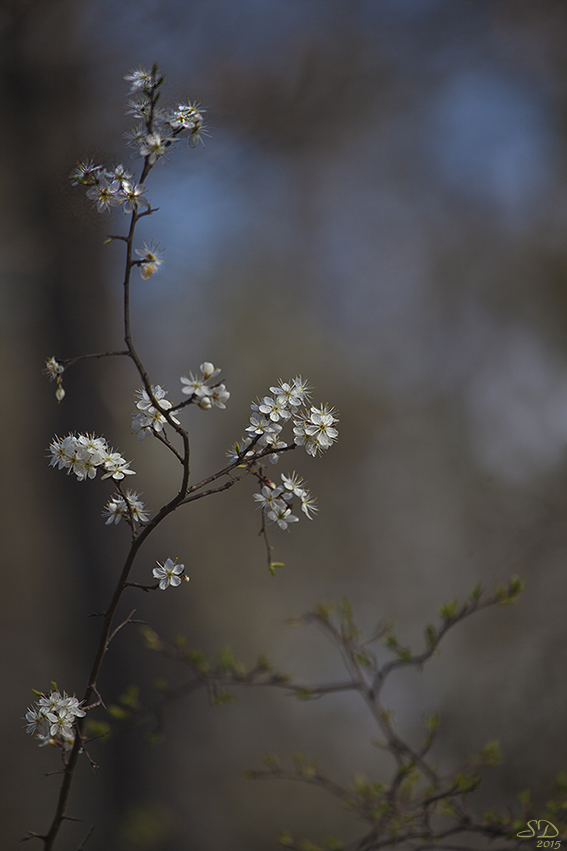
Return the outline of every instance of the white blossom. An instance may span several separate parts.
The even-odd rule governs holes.
[[[274,398],[267,396],[264,397],[258,407],[259,412],[269,417],[272,421],[276,422],[280,419],[286,420],[291,417],[291,413],[288,409],[288,401],[285,396],[281,395]]]
[[[204,379],[208,381],[212,378],[217,376],[221,372],[221,368],[216,368],[211,362],[205,362],[200,365],[200,370],[202,374]]]
[[[328,449],[338,437],[338,431],[332,424],[338,422],[338,418],[334,416],[335,410],[326,406],[319,408],[311,406],[310,410],[294,419],[294,440],[296,444],[305,446],[306,452],[313,456]]]
[[[105,212],[110,211],[113,206],[121,206],[125,200],[119,181],[112,181],[110,184],[106,178],[101,178],[95,185],[90,187],[86,193],[87,197],[96,202],[96,207],[99,212]]]
[[[63,365],[58,362],[54,357],[49,357],[46,361],[44,372],[48,375],[50,381],[57,380],[64,370]]]
[[[128,74],[124,75],[124,79],[130,83],[130,92],[136,92],[141,91],[147,94],[152,93],[155,88],[161,84],[163,78],[156,65],[148,72],[141,63],[137,69],[132,70]]]
[[[275,395],[278,400],[282,399],[293,411],[309,400],[311,393],[311,389],[307,381],[300,376],[296,376],[291,382],[284,382],[280,379],[277,386],[270,387],[270,391]]]
[[[74,473],[79,481],[95,477],[99,467],[105,471],[103,479],[111,477],[118,481],[126,475],[133,475],[135,471],[129,470],[129,463],[118,453],[110,449],[105,439],[93,435],[71,434],[63,438],[55,437],[48,448],[51,454],[50,466],[56,466],[60,469],[67,469],[67,473]]]
[[[139,152],[142,157],[147,158],[149,164],[154,165],[156,161],[164,156],[168,148],[172,143],[175,140],[164,131],[150,133],[140,140]]]
[[[180,380],[184,386],[181,392],[191,397],[195,396],[198,398],[202,398],[207,396],[210,390],[210,389],[206,383],[206,379],[202,376],[195,376],[191,371],[189,377],[181,376]]]
[[[225,403],[230,397],[230,392],[226,390],[226,386],[222,383],[211,388],[209,395],[213,405],[221,409],[225,409],[226,405]]]
[[[75,736],[73,728],[76,719],[85,716],[86,712],[82,707],[82,703],[74,696],[54,690],[47,695],[43,693],[33,707],[28,708],[25,716],[26,726],[26,732],[37,737],[41,747],[51,743],[67,749],[73,744]]]
[[[135,249],[135,253],[141,258],[140,265],[140,271],[141,277],[145,280],[150,278],[157,272],[160,265],[164,262],[166,262],[162,256],[165,251],[151,241],[149,245],[144,241],[144,249]]]
[[[163,565],[157,562],[158,567],[154,568],[152,572],[154,577],[159,580],[159,589],[164,590],[170,585],[175,587],[180,585],[183,577],[187,582],[190,577],[184,576],[184,565],[175,563],[171,558],[167,558]]]
[[[261,508],[265,510],[276,510],[287,507],[284,500],[292,496],[289,494],[284,494],[284,489],[280,486],[276,487],[272,487],[268,485],[263,485],[260,492],[253,495],[254,500],[256,500]]]
[[[64,371],[64,366],[57,361],[54,357],[50,357],[46,361],[44,372],[48,376],[50,381],[56,381],[57,385],[55,395],[58,402],[61,402],[65,395],[65,391],[62,384],[62,375]]]
[[[267,513],[267,518],[272,522],[276,522],[279,527],[283,530],[287,529],[289,523],[298,522],[299,518],[292,514],[291,510],[284,502],[274,507],[275,508]]]
[[[231,448],[226,453],[226,455],[231,462],[236,462],[242,455],[246,458],[252,457],[254,454],[254,449],[244,452],[252,442],[252,437],[241,438],[240,442],[235,442]]]
[[[195,375],[191,371],[188,376],[181,376],[180,381],[184,385],[181,392],[190,397],[190,400],[199,406],[202,410],[208,410],[215,406],[221,409],[226,409],[226,403],[230,397],[230,393],[223,382],[211,386],[208,382],[215,377],[221,372],[221,368],[217,368],[210,362],[205,362],[200,365],[200,375]]]
[[[142,184],[135,185],[126,180],[122,184],[122,191],[124,195],[123,201],[125,199],[124,212],[125,214],[129,214],[135,211],[141,205],[149,208],[149,203],[147,199],[142,196],[145,191],[145,186]]]
[[[97,183],[104,172],[103,166],[95,165],[92,160],[85,160],[77,165],[71,174],[72,185],[92,185]]]
[[[118,493],[108,501],[103,511],[103,517],[106,517],[105,525],[118,524],[123,516],[129,521],[130,515],[134,521],[140,523],[147,523],[149,516],[144,505],[139,499],[137,493],[128,489],[125,494],[125,497]]]
[[[152,385],[152,393],[158,405],[158,409],[154,406],[147,392],[143,388],[137,391],[138,401],[136,405],[138,411],[134,413],[132,421],[132,429],[137,434],[140,441],[153,432],[160,433],[168,422],[163,412],[168,411],[172,408],[171,402],[165,398],[168,392],[159,385]],[[173,414],[169,414],[171,421],[177,425],[181,424]]]

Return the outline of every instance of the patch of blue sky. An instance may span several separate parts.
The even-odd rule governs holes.
[[[496,206],[508,226],[523,226],[540,214],[557,165],[558,138],[555,132],[552,110],[535,85],[487,71],[457,74],[431,98],[424,129],[424,150],[433,160],[437,174],[447,187],[456,191],[467,201]]]
[[[186,160],[196,155],[182,144],[172,155],[172,162],[154,169],[148,181],[148,194],[154,206],[160,207],[159,212],[139,224],[139,240],[153,238],[166,249],[167,266],[159,270],[171,280],[171,287],[185,290],[211,274],[221,258],[247,249],[262,230],[289,205],[289,182],[284,160],[270,156],[246,142],[227,137],[211,143],[193,164]],[[144,298],[151,301],[160,297],[154,288],[147,286]],[[279,227],[278,239],[286,238],[285,228]]]

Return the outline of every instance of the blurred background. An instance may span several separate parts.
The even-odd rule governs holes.
[[[507,806],[528,785],[542,808],[558,771],[565,768],[567,473],[567,8],[562,0],[487,2],[480,0],[121,0],[6,0],[0,13],[1,114],[6,151],[0,159],[1,204],[3,575],[0,615],[3,688],[0,820],[4,848],[13,847],[26,830],[46,830],[58,789],[57,755],[26,737],[20,720],[33,700],[31,689],[49,690],[51,681],[81,696],[101,625],[88,614],[105,608],[129,541],[125,525],[106,527],[99,513],[113,490],[107,481],[78,482],[49,467],[44,457],[51,438],[74,430],[102,434],[133,463],[136,489],[153,512],[177,490],[178,470],[157,441],[137,442],[129,427],[137,381],[132,364],[114,359],[82,363],[65,374],[66,398],[60,406],[41,371],[46,358],[121,348],[120,289],[124,248],[117,242],[103,248],[105,234],[125,230],[121,211],[102,217],[67,176],[82,158],[139,168],[124,147],[126,72],[157,61],[166,76],[163,103],[197,98],[206,106],[211,138],[193,151],[182,144],[150,174],[148,196],[161,211],[141,224],[137,240],[154,239],[166,249],[167,264],[149,281],[133,280],[133,333],[151,378],[179,400],[179,378],[208,359],[221,368],[232,395],[226,411],[187,410],[196,479],[223,466],[226,449],[244,433],[251,399],[300,372],[315,386],[314,400],[339,407],[340,443],[320,460],[296,452],[272,472],[298,470],[318,497],[320,516],[272,536],[276,559],[287,564],[273,579],[266,568],[252,481],[178,512],[147,542],[133,578],[147,583],[156,560],[178,556],[192,583],[163,594],[130,593],[122,606],[171,639],[179,632],[212,656],[228,644],[248,666],[264,651],[278,669],[315,684],[343,677],[337,654],[313,628],[290,629],[283,623],[321,601],[348,595],[363,630],[392,619],[401,640],[417,646],[442,602],[467,595],[479,579],[488,589],[519,573],[527,588],[516,607],[483,612],[453,631],[425,672],[391,678],[387,698],[403,734],[418,742],[425,716],[435,710],[442,720],[434,758],[449,772],[489,739],[500,739],[506,762],[487,776],[480,799],[485,806]],[[336,832],[351,840],[360,830],[324,792],[242,778],[267,753],[305,752],[340,783],[359,771],[385,781],[391,763],[369,744],[377,732],[354,694],[305,703],[260,689],[240,693],[235,704],[210,708],[203,692],[172,706],[165,719],[166,740],[150,749],[137,730],[93,749],[99,772],[81,765],[69,813],[86,821],[68,825],[58,847],[75,850],[92,822],[97,826],[86,847],[95,851],[252,851],[276,848],[279,829],[316,838]],[[145,650],[134,626],[113,643],[100,684],[110,704],[132,683],[148,705],[155,676],[180,684],[188,674]]]

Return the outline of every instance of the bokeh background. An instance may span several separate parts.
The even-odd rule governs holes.
[[[152,280],[134,280],[133,334],[152,379],[178,398],[179,377],[208,359],[221,366],[232,395],[227,411],[189,411],[195,477],[215,471],[246,425],[251,399],[300,372],[316,386],[315,399],[339,407],[340,443],[320,461],[296,452],[280,469],[298,469],[319,499],[320,515],[272,538],[284,567],[274,579],[267,573],[251,481],[178,513],[146,544],[135,577],[146,582],[156,559],[177,555],[187,566],[191,584],[162,595],[131,594],[123,604],[167,637],[180,633],[213,657],[226,644],[249,666],[261,650],[282,670],[314,683],[341,677],[340,659],[314,629],[291,629],[283,623],[323,600],[349,596],[362,629],[393,619],[401,639],[417,646],[442,601],[465,596],[478,580],[489,588],[518,573],[527,583],[517,607],[484,612],[454,631],[424,673],[392,679],[388,697],[402,731],[416,741],[427,712],[438,710],[442,722],[435,758],[448,771],[490,739],[500,739],[506,763],[488,774],[480,800],[487,806],[505,805],[529,785],[540,808],[567,759],[565,730],[567,483],[567,8],[562,0],[239,0],[5,0],[0,15],[1,112],[5,150],[0,158],[2,439],[1,762],[0,822],[4,848],[13,848],[26,830],[43,831],[50,821],[58,785],[56,755],[25,736],[21,719],[37,690],[53,681],[81,695],[99,627],[89,613],[104,608],[128,543],[125,527],[105,527],[99,513],[112,491],[107,482],[79,483],[48,467],[44,457],[52,435],[76,430],[102,433],[134,463],[136,487],[154,512],[175,490],[178,472],[158,443],[138,443],[128,427],[137,378],[130,363],[91,360],[66,374],[67,397],[60,406],[41,371],[45,358],[120,348],[121,245],[102,246],[105,235],[125,227],[121,212],[101,217],[67,176],[79,158],[132,165],[124,148],[126,71],[158,61],[166,76],[165,103],[196,97],[206,106],[212,138],[194,151],[183,145],[150,175],[147,193],[160,212],[140,226],[139,239],[156,239],[166,248],[167,263]],[[94,749],[99,772],[81,766],[70,812],[86,822],[69,824],[59,847],[75,850],[92,822],[97,826],[86,847],[108,851],[253,851],[274,848],[280,828],[315,838],[337,832],[351,840],[359,829],[323,792],[242,778],[267,753],[306,752],[341,783],[362,770],[375,780],[387,778],[388,762],[368,742],[378,734],[354,695],[303,703],[263,690],[249,690],[232,705],[211,708],[201,692],[169,709],[164,742],[150,749],[135,731]],[[130,684],[138,684],[148,705],[155,676],[182,683],[187,673],[148,654],[133,626],[113,643],[100,685],[109,704]]]

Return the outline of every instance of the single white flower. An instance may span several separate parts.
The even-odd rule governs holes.
[[[57,380],[59,376],[63,373],[64,369],[63,365],[58,362],[54,357],[51,357],[46,360],[44,371],[48,376],[50,381]]]
[[[152,93],[154,89],[161,84],[163,78],[157,66],[154,66],[151,71],[147,71],[141,63],[138,68],[131,71],[126,75],[124,75],[124,79],[130,83],[130,92],[136,92],[141,91],[147,94]]]
[[[141,277],[145,280],[150,278],[157,272],[159,267],[166,260],[161,256],[165,251],[151,241],[149,245],[144,241],[144,249],[135,249],[135,253],[141,258],[140,265],[140,271]]]
[[[303,480],[295,471],[289,475],[281,474],[281,478],[285,489],[290,491],[294,495],[300,498],[304,496],[306,492],[305,488],[301,487]]]
[[[180,379],[184,386],[181,392],[191,397],[196,396],[200,398],[208,396],[210,392],[210,388],[206,383],[206,378],[203,376],[196,377],[191,371],[188,377],[182,375]]]
[[[85,160],[77,165],[70,176],[73,185],[92,185],[97,183],[104,172],[103,166],[95,165],[92,160]]]
[[[147,129],[145,123],[141,123],[124,132],[123,135],[126,140],[126,144],[130,147],[134,146],[139,147],[143,144],[147,133]]]
[[[294,522],[298,522],[299,518],[292,514],[291,509],[283,503],[274,507],[274,510],[268,512],[267,517],[271,522],[276,522],[279,527],[284,530],[288,529],[288,524]]]
[[[119,181],[114,181],[110,183],[104,178],[99,180],[97,184],[88,189],[86,193],[87,197],[96,202],[96,207],[99,212],[105,212],[110,211],[113,206],[121,206],[124,202],[125,198],[120,187]]]
[[[108,173],[109,178],[113,181],[118,181],[123,189],[125,184],[130,182],[134,179],[134,175],[126,170],[123,164],[119,164],[114,167],[112,171]]]
[[[150,205],[147,199],[143,197],[145,190],[145,186],[142,184],[135,185],[125,180],[122,183],[122,191],[124,194],[123,200],[125,200],[124,211],[125,214],[129,214],[135,211],[141,205],[149,208]]]
[[[221,409],[225,409],[226,405],[225,403],[230,397],[230,392],[226,390],[226,386],[222,383],[210,389],[209,397],[211,400],[213,405]]]
[[[140,155],[148,160],[150,165],[154,165],[156,161],[164,156],[168,147],[175,139],[163,131],[161,132],[155,132],[147,134],[141,141],[139,151]]]
[[[154,577],[159,580],[159,589],[164,590],[170,585],[174,587],[179,586],[181,582],[181,578],[184,573],[184,565],[175,563],[171,558],[167,558],[163,565],[157,562],[158,567],[154,568],[152,572]]]
[[[133,115],[137,119],[143,120],[145,126],[150,117],[152,105],[150,100],[143,92],[135,98],[129,99],[127,102],[127,107],[124,113]]]
[[[291,413],[287,407],[288,403],[286,398],[282,394],[274,399],[266,395],[258,406],[259,412],[269,417],[272,421],[276,422],[280,419],[286,420],[291,417]]]
[[[307,381],[297,375],[296,378],[289,382],[284,382],[280,379],[278,385],[270,387],[270,390],[278,399],[283,398],[285,402],[292,410],[296,410],[302,404],[308,401],[311,389]]]
[[[73,720],[64,710],[60,710],[55,713],[55,717],[50,726],[49,732],[52,737],[58,736],[62,739],[73,739],[73,732],[72,728]]]
[[[257,501],[260,507],[265,510],[277,510],[287,507],[283,500],[291,496],[291,494],[287,495],[284,495],[282,499],[278,498],[283,494],[283,488],[279,486],[277,487],[272,487],[265,485],[261,487],[261,492],[253,495],[254,500]]]
[[[220,368],[215,368],[213,364],[209,362],[205,362],[200,365],[200,370],[205,380],[208,380],[220,374],[221,370]]]
[[[48,714],[43,708],[29,708],[25,715],[25,719],[27,723],[26,730],[27,733],[33,735],[47,735],[49,729],[48,724],[49,719]]]
[[[316,498],[306,491],[300,498],[301,509],[309,519],[313,519],[312,515],[316,514],[318,511],[318,507],[316,504]]]

